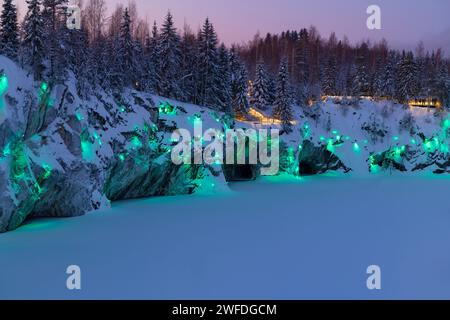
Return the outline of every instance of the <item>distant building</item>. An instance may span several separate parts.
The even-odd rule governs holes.
[[[432,97],[420,97],[418,98],[412,99],[408,101],[408,105],[412,107],[416,107],[433,108],[440,108],[442,107],[442,103],[438,98]]]

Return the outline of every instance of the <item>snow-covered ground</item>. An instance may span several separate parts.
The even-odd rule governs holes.
[[[450,298],[450,204],[447,197],[450,178],[445,176],[386,176],[358,177],[334,175],[326,175],[299,179],[292,177],[266,177],[255,182],[232,184],[230,192],[207,195],[180,196],[114,203],[112,209],[92,213],[83,217],[68,219],[34,220],[12,232],[0,235],[0,298],[99,298],[216,299],[229,298],[262,299],[335,298],[339,299]],[[66,290],[66,266],[78,264],[82,271],[82,290],[75,292]],[[366,270],[369,265],[379,265],[382,270],[382,291],[369,291],[366,287]]]

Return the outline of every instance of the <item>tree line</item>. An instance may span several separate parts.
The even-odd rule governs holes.
[[[73,75],[76,80],[78,94],[87,99],[99,88],[115,93],[130,87],[186,102],[202,105],[240,117],[245,117],[250,104],[263,110],[273,105],[273,115],[281,121],[288,132],[293,116],[292,105],[304,106],[311,100],[318,100],[322,95],[339,96],[371,96],[388,98],[404,102],[413,97],[428,96],[438,97],[444,104],[449,105],[449,61],[444,58],[441,50],[426,52],[423,45],[419,45],[415,53],[390,49],[385,41],[373,44],[366,42],[352,46],[347,39],[338,40],[334,33],[327,40],[323,39],[315,28],[284,32],[280,35],[267,34],[264,39],[258,35],[246,45],[228,47],[220,43],[213,24],[207,18],[198,32],[193,32],[187,24],[180,31],[175,27],[173,15],[168,11],[161,26],[150,24],[138,16],[136,4],[132,1],[126,7],[119,4],[108,18],[105,0],[89,0],[85,6],[79,5],[82,9],[81,30],[69,29],[66,25],[68,0],[27,0],[27,12],[22,22],[18,21],[16,7],[12,0],[5,0],[0,19],[0,53],[18,62],[33,75],[36,81],[46,81],[52,84],[64,83]]]

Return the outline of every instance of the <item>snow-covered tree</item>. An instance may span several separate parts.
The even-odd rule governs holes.
[[[232,77],[231,75],[230,58],[229,53],[227,49],[223,43],[219,48],[218,53],[218,65],[219,87],[219,95],[221,110],[227,114],[231,115],[233,112],[233,106],[231,92]]]
[[[16,6],[13,4],[12,0],[5,0],[3,4],[2,10],[0,18],[0,54],[3,54],[12,59],[16,59],[18,51],[19,45],[18,29],[17,12]]]
[[[419,86],[417,82],[417,66],[412,52],[407,52],[409,53],[404,53],[402,58],[398,65],[397,69],[396,84],[396,98],[401,102],[406,102],[409,98],[413,98],[418,95],[419,91]]]
[[[261,110],[265,110],[269,104],[270,97],[269,76],[267,72],[263,62],[262,61],[257,65],[256,70],[255,79],[253,85],[253,93],[251,101],[252,105]]]
[[[157,91],[160,95],[173,98],[178,98],[181,94],[179,86],[179,74],[181,63],[180,38],[174,25],[172,14],[169,11],[162,26],[160,34],[158,38],[158,65]]]
[[[284,132],[288,133],[292,132],[292,123],[293,119],[292,102],[292,97],[291,88],[289,80],[288,65],[287,59],[283,59],[280,65],[278,76],[276,95],[275,103],[275,107],[273,112],[273,116],[278,119],[282,121],[282,127]]]
[[[68,32],[66,25],[68,0],[42,0],[42,14],[44,33],[44,38],[43,36],[45,57],[49,64],[48,73],[49,79],[55,82],[62,82],[67,78],[66,69],[67,65],[65,48]]]
[[[337,73],[336,58],[333,54],[329,57],[323,72],[322,83],[322,90],[323,94],[328,95],[335,95],[336,93],[336,81]]]
[[[353,78],[353,95],[358,96],[365,96],[371,94],[371,83],[367,60],[368,58],[368,45],[364,42],[358,50],[358,56],[356,62],[356,72]]]
[[[43,61],[44,60],[43,29],[43,23],[40,8],[40,0],[27,0],[28,10],[24,22],[24,37],[22,45],[23,45],[24,62],[31,67],[33,73],[36,80],[40,80],[42,79],[45,68]]]
[[[216,33],[213,26],[207,18],[199,34],[198,43],[198,62],[197,66],[198,70],[198,91],[199,104],[209,106],[220,110],[220,96],[219,87],[220,81],[218,65],[217,46],[218,42]]]
[[[379,72],[375,75],[374,85],[375,95],[379,97],[384,97],[393,98],[395,95],[395,78],[397,61],[397,57],[396,53],[392,51],[393,52],[389,52],[387,60],[384,67],[380,68]]]
[[[231,76],[231,86],[232,96],[233,110],[237,117],[245,117],[248,113],[248,108],[249,106],[247,92],[248,77],[247,72],[244,66],[240,62],[236,56],[236,55],[233,49],[230,56]]]
[[[134,84],[138,80],[137,72],[138,72],[135,59],[136,59],[137,52],[134,40],[133,41],[131,26],[131,18],[127,7],[124,12],[122,23],[120,31],[119,46],[119,59],[121,63],[121,67],[123,78],[124,85]]]

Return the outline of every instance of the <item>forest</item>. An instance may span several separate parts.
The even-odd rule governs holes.
[[[288,129],[293,116],[292,106],[306,106],[324,96],[372,97],[406,103],[411,98],[430,97],[438,99],[447,107],[450,101],[449,61],[442,50],[428,51],[421,42],[414,51],[401,51],[392,49],[385,40],[378,43],[363,41],[352,45],[346,38],[338,39],[334,33],[327,38],[322,37],[314,26],[296,31],[287,31],[262,37],[258,34],[248,44],[227,46],[220,41],[212,21],[206,18],[200,30],[193,31],[187,24],[180,30],[175,27],[174,17],[168,12],[161,26],[141,19],[135,2],[117,6],[109,16],[105,0],[88,0],[85,5],[78,3],[81,9],[81,30],[67,28],[67,0],[27,0],[27,10],[23,21],[18,21],[17,8],[12,0],[5,0],[2,8],[0,30],[0,53],[16,61],[33,75],[36,81],[44,81],[52,85],[75,79],[79,95],[87,99],[100,88],[113,94],[131,88],[207,107],[243,118],[247,115],[250,106],[263,110],[273,105],[273,114]]]

